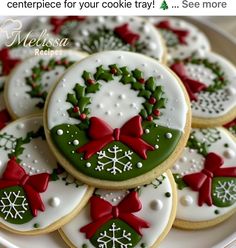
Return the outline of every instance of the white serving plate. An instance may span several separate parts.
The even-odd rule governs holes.
[[[236,248],[236,214],[227,221],[213,228],[196,231],[186,231],[173,228],[163,242],[161,243],[160,248]],[[25,236],[13,234],[10,233],[1,229],[0,232],[0,248],[67,248],[67,246],[61,238],[59,234],[56,232],[50,234],[37,236]],[[200,21],[199,18],[195,19],[191,19],[183,17],[197,26],[206,33],[210,40],[213,50],[221,54],[229,59],[236,65],[236,41],[228,35],[210,24]],[[23,18],[25,25],[33,19],[32,18]]]

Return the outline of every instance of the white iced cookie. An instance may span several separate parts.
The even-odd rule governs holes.
[[[185,91],[175,75],[166,67],[155,60],[140,54],[121,51],[107,51],[92,55],[78,63],[65,73],[49,96],[46,106],[45,117],[45,125],[47,129],[47,139],[54,153],[65,168],[82,181],[100,188],[117,189],[131,188],[150,182],[159,175],[166,171],[184,147],[190,128],[190,118],[189,105]]]
[[[112,191],[97,189],[94,194],[90,199],[90,203],[70,222],[62,227],[59,231],[63,238],[70,247],[77,248],[93,248],[102,247],[111,248],[134,247],[152,248],[157,247],[161,241],[168,233],[174,220],[176,208],[176,191],[173,179],[169,171],[163,174],[160,178],[154,180],[151,184],[140,187],[134,190],[120,191]]]
[[[47,95],[50,88],[62,75],[69,67],[86,56],[86,54],[74,51],[68,50],[58,50],[52,55],[42,55],[31,57],[25,60],[17,66],[11,74],[8,79],[6,88],[4,93],[7,106],[9,112],[14,119],[38,112],[42,112]]]
[[[197,127],[204,127],[219,126],[233,120],[236,115],[236,69],[234,65],[230,63],[227,59],[213,52],[207,52],[201,55],[197,54],[193,55],[183,60],[180,60],[171,65],[171,69],[179,76],[185,86],[190,98],[193,117],[193,125]]]
[[[0,132],[0,227],[16,233],[27,234],[38,234],[50,232],[55,230],[75,216],[86,203],[92,192],[90,188],[77,181],[61,168],[51,153],[45,139],[42,118],[41,114],[20,119],[10,124]]]
[[[186,147],[182,155],[172,168],[172,172],[178,186],[178,204],[175,226],[188,229],[197,229],[209,227],[217,224],[229,218],[236,210],[236,141],[230,133],[225,128],[213,128],[209,129],[193,129]]]
[[[109,50],[116,50],[131,51],[144,54],[148,56],[152,57],[164,63],[166,59],[166,53],[164,43],[160,35],[157,31],[153,25],[145,20],[137,17],[121,16],[100,16],[98,17],[88,17],[84,20],[80,22],[77,22],[77,25],[73,32],[68,32],[67,37],[69,37],[71,41],[77,49],[87,52],[91,54],[98,52]]]
[[[154,17],[147,19],[152,22],[155,27],[160,31],[168,49],[168,63],[176,59],[183,59],[190,56],[193,52],[200,51],[210,51],[210,44],[208,39],[204,33],[191,23],[178,18],[162,17]]]

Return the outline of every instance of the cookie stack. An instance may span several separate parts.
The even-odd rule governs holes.
[[[68,49],[61,50],[60,54],[32,56],[35,48],[28,49],[21,45],[1,48],[0,53],[1,69],[0,73],[5,103],[1,100],[0,165],[0,226],[15,233],[27,235],[47,233],[58,230],[64,240],[70,247],[87,248],[127,248],[131,247],[151,248],[158,247],[173,225],[180,228],[191,229],[198,229],[216,225],[232,215],[236,208],[236,121],[236,69],[228,60],[210,50],[210,44],[206,36],[191,24],[183,20],[171,18],[151,18],[147,20],[136,17],[69,17],[57,18],[38,18],[30,28],[38,32],[47,29],[52,37],[69,38]]]

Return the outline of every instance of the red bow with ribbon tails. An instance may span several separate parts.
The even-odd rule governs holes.
[[[117,206],[113,206],[108,202],[104,200],[97,196],[93,196],[90,200],[90,215],[93,222],[81,228],[80,230],[82,233],[86,233],[86,238],[89,239],[94,235],[99,228],[107,222],[112,219],[121,219],[134,229],[138,234],[142,235],[141,230],[143,228],[147,228],[150,226],[149,223],[134,215],[132,213],[137,212],[142,209],[142,205],[138,197],[138,192],[132,192],[126,196]]]
[[[5,109],[4,109],[0,111],[0,130],[5,127],[7,123],[11,120],[11,118],[7,110]]]
[[[154,147],[145,142],[141,137],[143,135],[143,131],[141,123],[142,118],[139,115],[132,118],[128,121],[120,128],[116,128],[114,129],[107,124],[107,123],[100,119],[96,117],[90,117],[90,125],[88,131],[88,135],[91,140],[90,142],[77,149],[77,153],[84,153],[84,159],[89,159],[93,155],[104,148],[108,144],[114,141],[120,141],[128,146],[138,154],[144,159],[147,159],[147,151],[149,150],[153,151]]]
[[[47,173],[43,173],[35,175],[29,176],[21,166],[16,162],[15,158],[13,158],[8,161],[6,169],[3,174],[1,179],[0,180],[0,189],[2,189],[14,186],[21,186],[24,190],[26,194],[30,207],[33,216],[37,216],[37,211],[39,210],[44,211],[45,207],[42,201],[39,193],[45,192],[48,186],[48,183],[50,175]]]
[[[8,48],[4,48],[0,50],[0,60],[2,63],[2,74],[4,75],[8,75],[11,71],[21,60],[19,59],[12,59],[10,56],[9,50]]]
[[[84,16],[67,16],[69,17],[59,18],[55,17],[51,17],[50,22],[51,25],[53,25],[53,30],[51,31],[55,34],[59,34],[61,30],[61,28],[66,22],[73,21],[77,21],[79,22],[84,20],[87,18]]]
[[[114,31],[117,36],[121,38],[124,42],[128,44],[133,45],[135,44],[138,39],[139,41],[140,35],[138,34],[133,32],[129,29],[129,25],[130,24],[126,23],[120,26],[115,28]]]
[[[162,29],[168,30],[174,33],[177,37],[180,44],[186,45],[187,43],[186,44],[186,39],[189,34],[189,31],[188,30],[184,30],[173,28],[172,29],[170,22],[168,20],[164,20],[155,25],[157,28]]]
[[[184,64],[181,62],[177,62],[170,67],[178,76],[182,81],[186,89],[188,94],[191,101],[197,101],[197,97],[195,94],[207,88],[207,86],[203,83],[199,81],[191,79],[192,78],[188,77],[186,72]]]
[[[236,167],[229,167],[221,168],[224,162],[222,157],[214,153],[209,153],[206,157],[204,165],[204,169],[200,172],[187,175],[183,176],[183,181],[193,190],[199,192],[198,205],[201,206],[205,203],[210,206],[212,205],[212,179],[215,177],[235,177],[236,175]]]

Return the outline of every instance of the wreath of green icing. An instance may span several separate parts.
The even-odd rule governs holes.
[[[132,89],[139,92],[138,96],[143,97],[145,101],[141,110],[139,114],[145,119],[151,121],[154,119],[158,119],[160,115],[160,109],[165,108],[167,100],[164,95],[163,87],[156,85],[156,81],[154,77],[149,77],[148,79],[144,79],[142,71],[138,69],[132,70],[134,71],[129,71],[127,67],[119,67],[115,64],[107,66],[109,67],[105,69],[102,65],[96,68],[96,72],[93,74],[87,71],[84,71],[82,76],[84,81],[84,86],[77,84],[75,86],[72,93],[67,93],[67,101],[73,106],[67,110],[70,117],[77,119],[81,121],[80,128],[88,128],[89,122],[89,117],[90,111],[88,106],[91,102],[91,98],[87,95],[91,93],[96,93],[101,87],[100,83],[101,81],[109,83],[110,81],[114,80],[114,77],[119,77],[119,82],[125,85],[130,84]]]
[[[145,53],[145,49],[146,51],[149,45],[145,42],[136,41],[135,44],[131,45],[125,42],[118,36],[116,34],[113,30],[107,28],[107,27],[104,26],[99,28],[94,32],[89,32],[88,36],[80,42],[80,46],[82,50],[89,53],[90,54],[106,50],[115,50],[130,51],[140,53]]]
[[[193,55],[183,60],[184,63],[187,64],[201,65],[210,70],[211,70],[215,77],[213,80],[214,83],[213,84],[208,86],[204,91],[209,91],[207,92],[212,93],[224,88],[228,84],[228,80],[225,78],[225,74],[218,62],[211,62],[209,59],[205,58],[197,58],[195,54],[193,54]]]
[[[75,61],[70,61],[65,57],[57,60],[53,58],[46,62],[43,59],[39,61],[37,65],[36,65],[31,69],[32,73],[31,75],[25,78],[26,82],[26,84],[30,87],[30,91],[25,92],[30,95],[31,98],[35,98],[40,100],[39,101],[35,106],[41,109],[43,108],[45,103],[48,92],[44,89],[44,87],[42,83],[42,75],[53,70],[57,67],[61,67],[65,68],[65,70],[71,66],[74,62]]]

